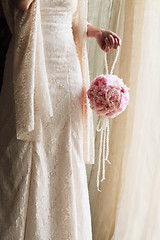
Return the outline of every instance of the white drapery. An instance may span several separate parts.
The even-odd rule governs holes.
[[[160,2],[149,0],[115,0],[105,1],[89,0],[89,6],[88,21],[97,26],[114,31],[119,35],[122,40],[119,59],[115,69],[114,73],[121,77],[130,89],[130,103],[126,111],[115,119],[111,120],[110,147],[110,152],[109,159],[112,164],[106,167],[106,179],[101,185],[102,192],[99,193],[96,189],[96,182],[97,164],[87,167],[88,180],[92,215],[93,239],[96,240],[159,240],[160,232],[160,176],[159,172],[160,166],[160,109],[159,105],[160,101],[160,74],[159,59],[160,49],[159,45],[160,39],[160,33],[159,29],[160,19]],[[104,73],[104,54],[99,48],[94,39],[89,39],[88,44],[88,49],[91,80],[99,74]],[[99,135],[96,133],[96,164],[98,157]],[[111,50],[109,54],[109,64],[111,64],[115,55],[115,50]],[[97,116],[95,116],[95,127],[97,122]]]

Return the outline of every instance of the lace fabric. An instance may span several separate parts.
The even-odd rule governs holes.
[[[80,2],[69,0],[47,0],[38,2],[40,11],[41,29],[36,31],[42,35],[36,41],[35,28],[29,29],[32,24],[38,29],[38,24],[34,24],[37,8],[36,1],[32,4],[30,10],[24,16],[8,1],[3,2],[5,13],[13,35],[7,56],[4,79],[0,101],[1,114],[0,119],[0,187],[1,196],[0,203],[0,235],[3,240],[54,240],[92,240],[90,211],[85,162],[90,163],[94,161],[91,145],[94,141],[91,125],[88,125],[92,115],[88,115],[84,92],[87,85],[84,77],[87,72],[87,65],[83,66],[87,60],[82,53],[85,49],[84,39],[80,40],[77,34],[82,34],[85,38],[85,32],[79,32],[76,24],[82,11],[78,10]],[[43,79],[39,77],[40,72],[45,74]],[[85,133],[84,128],[89,126],[89,131]],[[27,18],[27,14],[31,15],[31,20]],[[15,46],[18,48],[14,56]],[[27,39],[30,40],[27,46]],[[81,60],[83,57],[83,65]]]
[[[46,72],[43,44],[43,39],[41,25],[40,0],[32,2],[30,9],[24,13],[23,13],[15,8],[10,1],[2,1],[3,6],[6,18],[10,28],[10,30],[14,36],[14,59],[13,75],[15,107],[16,128],[17,138],[22,140],[33,141],[39,141],[41,137],[41,132],[40,119],[45,119],[47,121],[54,113],[54,109],[52,109],[51,104],[50,93],[48,87],[48,80]],[[82,101],[83,109],[83,132],[84,136],[83,141],[83,146],[85,159],[84,160],[86,164],[94,164],[94,141],[93,120],[93,116],[89,106],[89,101],[87,100],[86,91],[89,87],[90,82],[89,78],[88,61],[86,42],[87,20],[87,1],[85,0],[81,1],[79,0],[75,9],[75,0],[74,2],[72,19],[72,26],[74,39],[81,66],[83,85],[83,97]],[[61,13],[68,7],[68,1],[58,1],[59,7],[56,3],[55,9]],[[20,64],[22,68],[19,68]]]

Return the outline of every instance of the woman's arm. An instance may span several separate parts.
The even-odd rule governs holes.
[[[23,11],[29,10],[27,9],[29,8],[31,4],[34,0],[13,0],[14,5],[20,10]]]
[[[97,41],[97,42],[102,50],[108,53],[112,48],[117,49],[121,44],[121,40],[117,34],[111,31],[102,29],[100,28],[95,27],[88,23],[87,26],[87,37],[91,37],[96,39]]]
[[[97,38],[96,37],[96,36],[101,30],[101,29],[94,26],[89,23],[87,25],[87,37]]]

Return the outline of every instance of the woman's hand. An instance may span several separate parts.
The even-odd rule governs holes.
[[[98,44],[102,50],[108,53],[112,48],[115,49],[117,49],[121,44],[121,40],[117,34],[111,31],[97,28],[89,24],[87,26],[87,35],[88,37],[92,37],[96,38]]]
[[[112,48],[115,49],[117,49],[121,44],[121,40],[118,36],[118,35],[111,31],[107,30],[101,30],[98,34],[97,32],[96,38],[97,42],[102,50],[108,53]]]

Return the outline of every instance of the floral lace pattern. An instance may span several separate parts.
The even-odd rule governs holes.
[[[50,117],[49,121],[44,118],[39,122],[41,137],[39,141],[25,141],[16,139],[15,112],[15,107],[13,91],[13,51],[15,38],[14,34],[10,45],[6,60],[4,81],[0,103],[1,116],[0,117],[0,191],[1,195],[0,202],[0,235],[2,240],[92,240],[90,209],[86,173],[84,161],[83,144],[82,98],[82,92],[83,86],[81,68],[73,37],[72,26],[72,16],[76,9],[77,5],[77,1],[73,0],[41,0],[40,4],[44,53],[49,93],[54,114]],[[32,67],[32,62],[27,64]]]

